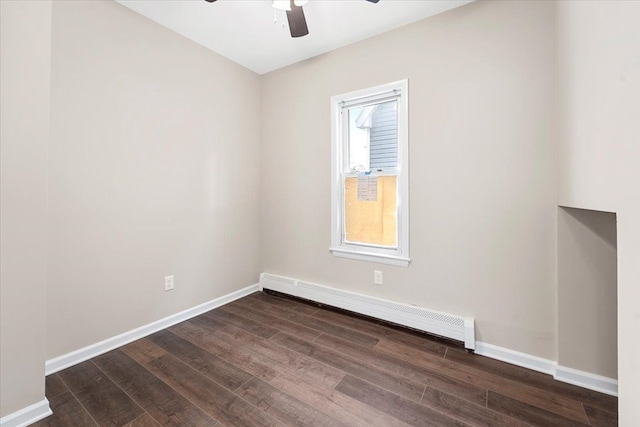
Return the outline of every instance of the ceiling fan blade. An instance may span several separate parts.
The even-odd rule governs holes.
[[[366,0],[373,3],[377,3],[380,1],[378,0]],[[208,1],[210,0],[206,0]]]
[[[286,12],[287,17],[291,36],[295,38],[304,36],[309,33],[306,21],[303,10],[301,6],[296,6],[293,0],[290,0],[291,10]]]
[[[204,0],[210,3],[212,3],[216,1],[217,0]]]

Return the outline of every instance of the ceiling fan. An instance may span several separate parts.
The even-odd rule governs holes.
[[[276,9],[285,10],[289,26],[291,37],[295,38],[304,36],[309,34],[308,28],[302,6],[308,2],[308,0],[272,0],[272,6]],[[380,0],[365,0],[372,3],[378,3]],[[210,3],[217,1],[218,0],[204,0]]]

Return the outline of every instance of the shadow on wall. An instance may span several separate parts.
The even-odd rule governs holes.
[[[614,379],[617,378],[617,226],[615,213],[560,207],[558,211],[558,362],[562,366],[580,370]]]
[[[599,237],[613,248],[617,247],[616,217],[615,213],[565,207],[564,207],[559,208],[579,223],[589,231]]]

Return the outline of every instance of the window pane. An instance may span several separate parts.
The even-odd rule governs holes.
[[[394,170],[398,167],[397,144],[397,100],[366,106],[353,107],[348,109],[349,123],[349,134],[348,167],[347,171],[354,172],[386,170]]]
[[[345,225],[346,241],[350,243],[358,243],[391,247],[397,247],[397,176],[377,176],[377,201],[364,201],[358,200],[358,177],[346,177],[345,182]]]

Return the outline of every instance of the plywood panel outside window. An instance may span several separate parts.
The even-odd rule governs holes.
[[[377,182],[377,190],[378,196],[376,201],[364,201],[358,200],[357,193],[358,177],[349,177],[345,179],[345,232],[347,241],[380,246],[396,247],[397,243],[397,176],[379,176]]]

